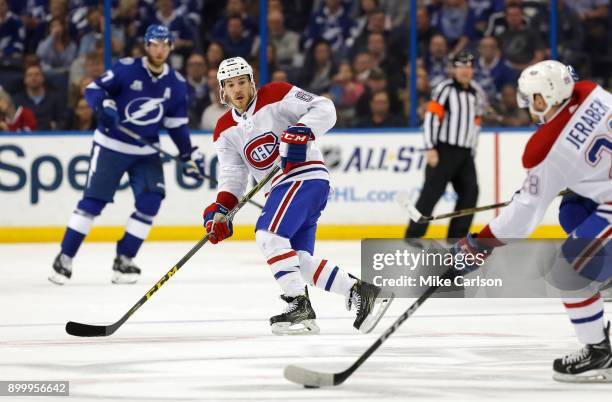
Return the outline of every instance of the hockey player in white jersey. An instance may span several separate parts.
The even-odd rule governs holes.
[[[576,352],[555,360],[553,364],[554,378],[559,381],[580,382],[612,382],[612,353],[609,336],[609,326],[604,323],[604,305],[599,289],[604,282],[612,277],[612,163],[612,95],[593,82],[587,81],[575,82],[566,66],[558,62],[549,60],[538,63],[524,70],[518,80],[519,100],[522,107],[529,107],[532,117],[540,126],[527,143],[522,159],[523,165],[528,171],[523,187],[514,197],[509,205],[477,235],[469,235],[454,245],[452,249],[455,253],[488,255],[493,247],[501,246],[512,239],[527,237],[541,221],[547,208],[559,192],[567,188],[576,194],[593,201],[594,206],[589,210],[582,209],[581,218],[576,219],[576,209],[571,213],[574,217],[570,235],[563,245],[553,271],[554,275],[580,279],[586,284],[576,291],[562,290],[562,300],[580,342],[586,346]],[[567,215],[567,208],[576,208],[581,201],[576,196],[573,200],[566,197],[561,207],[561,215]]]
[[[214,133],[214,144],[219,162],[219,186],[216,200],[204,210],[204,225],[211,236],[209,240],[215,244],[232,235],[232,222],[224,218],[245,192],[249,174],[259,181],[271,170],[280,153],[282,169],[264,189],[266,193],[266,203],[256,225],[256,242],[284,294],[280,297],[287,303],[286,312],[270,318],[272,332],[277,335],[318,333],[319,329],[315,321],[316,315],[309,301],[306,283],[345,297],[347,309],[355,308],[357,316],[353,326],[365,334],[374,328],[388,307],[393,297],[374,285],[362,281],[346,273],[330,261],[313,256],[317,220],[325,207],[330,189],[328,172],[315,141],[332,128],[336,120],[334,104],[326,98],[314,95],[287,83],[272,83],[256,89],[252,68],[243,58],[237,57],[224,60],[218,70],[221,101],[232,108],[218,120]]]

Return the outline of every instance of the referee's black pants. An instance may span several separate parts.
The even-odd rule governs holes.
[[[436,147],[439,157],[438,165],[434,168],[427,165],[425,171],[425,180],[421,194],[415,206],[422,215],[431,215],[434,208],[446,189],[447,185],[450,181],[458,197],[455,207],[455,211],[475,207],[477,202],[478,192],[477,176],[473,157],[470,149],[440,143]],[[461,238],[467,235],[474,215],[470,215],[451,219],[448,231],[448,239],[454,239]],[[410,222],[405,234],[405,238],[416,238],[424,236],[429,223],[420,223]]]

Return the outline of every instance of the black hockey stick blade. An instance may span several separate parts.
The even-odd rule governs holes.
[[[65,329],[67,333],[74,336],[85,337],[99,337],[108,336],[115,332],[116,328],[112,328],[113,326],[92,325],[69,321],[66,325]]]
[[[290,381],[308,388],[314,388],[334,386],[340,385],[356,371],[400,326],[404,322],[430,297],[437,291],[440,285],[432,285],[384,332],[350,367],[343,371],[336,373],[326,373],[316,371],[293,365],[287,366],[284,372],[284,377]],[[443,279],[453,276],[453,268],[449,268],[441,277]]]

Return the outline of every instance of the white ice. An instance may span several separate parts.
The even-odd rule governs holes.
[[[343,385],[329,389],[304,389],[286,381],[281,374],[288,363],[335,372],[348,367],[413,301],[398,298],[372,335],[362,335],[352,328],[353,314],[345,311],[342,297],[313,290],[311,296],[322,332],[318,337],[276,337],[269,332],[268,318],[283,308],[277,287],[253,242],[227,242],[218,246],[206,245],[112,336],[105,338],[75,338],[63,332],[66,321],[106,324],[117,321],[193,244],[146,242],[136,260],[145,272],[137,285],[110,285],[114,243],[86,243],[75,260],[73,278],[63,288],[46,281],[58,244],[0,245],[0,302],[2,306],[0,326],[0,380],[70,380],[70,401],[118,400],[123,401],[242,401],[246,400],[297,401],[384,401],[391,400],[414,401],[462,400],[479,401],[563,401],[609,401],[612,397],[612,384],[563,384],[552,381],[552,360],[579,347],[559,299],[430,299]],[[359,242],[319,242],[316,254],[329,258],[348,271],[359,275]],[[45,400],[39,397],[20,397],[16,401]]]

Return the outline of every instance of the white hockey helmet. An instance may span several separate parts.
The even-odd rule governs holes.
[[[223,87],[224,80],[244,75],[248,75],[255,92],[255,83],[253,74],[253,70],[249,63],[241,57],[234,57],[223,60],[220,64],[217,73],[217,79],[219,83],[220,99],[222,104],[226,105]]]
[[[569,100],[572,94],[575,82],[567,66],[555,60],[547,60],[535,64],[523,70],[518,80],[517,102],[520,108],[524,108],[529,107],[530,111],[539,118],[541,123],[546,123],[544,116],[548,113],[553,106],[561,105]],[[540,94],[544,99],[546,103],[546,109],[541,112],[535,111],[533,102],[535,94]]]

